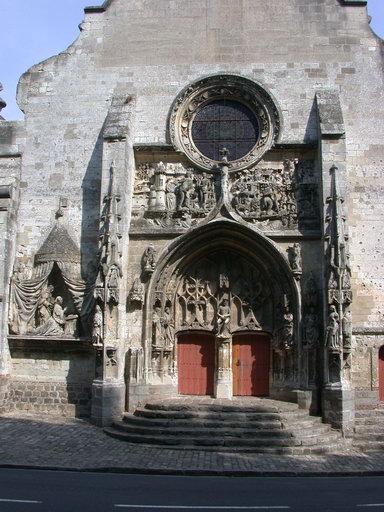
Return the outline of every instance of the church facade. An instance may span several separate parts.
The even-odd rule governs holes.
[[[384,398],[384,276],[382,246],[384,238],[383,175],[384,136],[383,43],[370,29],[365,1],[355,0],[208,0],[108,0],[101,6],[86,8],[78,39],[67,50],[29,69],[20,79],[17,98],[26,120],[16,122],[0,120],[1,282],[1,365],[0,384],[1,412],[18,410],[87,417],[104,426],[149,400],[194,395],[228,399],[238,396],[260,396],[297,403],[348,435],[353,433],[356,409],[374,407]]]

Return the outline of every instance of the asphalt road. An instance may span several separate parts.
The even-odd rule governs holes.
[[[162,512],[178,512],[187,511],[205,512],[276,511],[309,512],[344,512],[384,511],[384,477],[284,477],[280,478],[228,477],[189,477],[132,475],[101,473],[78,473],[70,472],[0,469],[0,512]]]

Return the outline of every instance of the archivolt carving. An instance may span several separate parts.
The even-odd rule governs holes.
[[[211,331],[221,336],[245,330],[257,330],[274,333],[277,326],[285,326],[285,344],[292,346],[293,339],[294,319],[293,314],[289,311],[291,337],[288,341],[286,319],[287,311],[281,311],[275,306],[278,295],[284,298],[284,287],[273,278],[268,278],[264,269],[260,268],[246,258],[232,251],[214,251],[186,267],[175,268],[170,279],[168,271],[162,275],[157,283],[153,307],[155,313],[152,336],[153,345],[157,347],[170,344],[169,326],[172,326],[172,333],[184,330],[198,330]]]

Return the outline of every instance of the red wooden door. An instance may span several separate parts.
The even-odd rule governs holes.
[[[379,397],[380,401],[384,401],[384,346],[382,346],[379,351]]]
[[[246,334],[242,335],[234,336],[233,341],[233,394],[236,396],[269,396],[270,348],[269,337],[261,334]]]
[[[185,395],[213,395],[214,387],[215,355],[215,345],[214,336],[206,333],[188,333],[179,336],[178,343],[178,373],[179,393]]]

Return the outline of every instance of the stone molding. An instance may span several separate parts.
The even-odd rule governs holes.
[[[229,172],[241,170],[257,163],[279,138],[280,130],[280,117],[277,107],[269,94],[259,84],[241,76],[224,74],[210,76],[199,80],[191,84],[180,93],[173,104],[169,118],[169,135],[175,150],[184,153],[192,163],[202,169],[210,171],[219,163],[203,155],[197,148],[192,138],[191,129],[194,118],[200,108],[214,100],[223,99],[230,99],[244,104],[254,112],[260,125],[260,136],[251,151],[241,158],[227,163]]]

